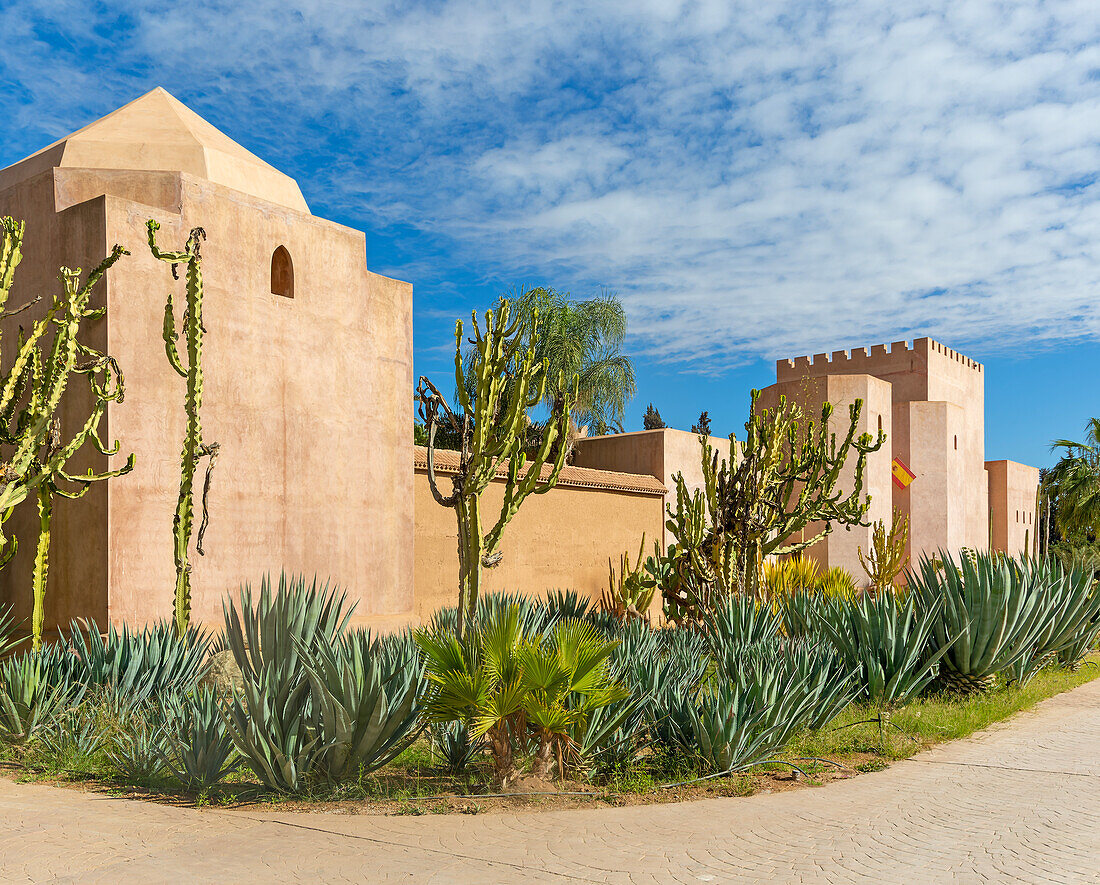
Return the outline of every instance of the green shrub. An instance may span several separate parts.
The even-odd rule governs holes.
[[[983,553],[961,557],[960,561],[941,551],[937,561],[922,556],[917,573],[909,575],[909,585],[926,611],[933,612],[930,646],[942,652],[941,679],[948,688],[963,691],[983,690],[991,685],[999,671],[1009,670],[1034,653],[1049,616],[1049,589],[1043,571],[1024,569],[1007,557]]]
[[[239,755],[227,724],[224,701],[214,687],[204,686],[182,699],[178,708],[169,714],[166,727],[162,762],[174,777],[186,788],[204,790],[217,784],[240,765]]]
[[[91,690],[100,689],[111,691],[135,707],[170,694],[183,694],[195,688],[209,667],[210,636],[204,631],[191,627],[181,636],[171,621],[161,621],[137,633],[124,626],[119,632],[112,624],[104,636],[94,622],[73,621],[60,649],[62,654],[68,653],[66,663],[71,678]]]
[[[858,676],[861,697],[882,712],[904,705],[927,687],[938,674],[940,659],[951,646],[929,649],[929,641],[944,600],[932,600],[922,608],[915,593],[901,599],[893,594],[882,594],[877,596],[864,595],[856,599],[837,597],[823,600],[815,618],[823,637],[834,647],[845,667]]]
[[[313,763],[317,771],[330,780],[339,780],[352,773],[369,773],[389,762],[410,745],[417,735],[415,728],[419,712],[418,702],[423,668],[418,655],[410,648],[400,657],[401,646],[390,646],[386,652],[367,632],[358,632],[346,637],[334,648],[319,643],[305,659],[305,669],[311,689],[311,726],[317,742]]]
[[[66,680],[51,681],[42,656],[33,652],[25,652],[0,663],[0,737],[12,744],[24,744],[33,736],[47,728],[61,715],[69,704],[77,702],[82,692]]]

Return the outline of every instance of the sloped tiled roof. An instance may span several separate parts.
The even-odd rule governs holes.
[[[564,487],[616,490],[662,497],[666,492],[665,486],[655,477],[650,475],[634,474],[570,466],[565,466],[560,474],[558,485]],[[435,454],[435,469],[438,474],[453,474],[458,468],[458,452],[438,449]],[[414,466],[417,471],[427,471],[427,447],[416,446],[414,456]],[[497,476],[504,477],[508,471],[506,461],[497,469]],[[549,466],[543,466],[542,476],[549,475]]]

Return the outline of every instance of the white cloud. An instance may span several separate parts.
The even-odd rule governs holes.
[[[26,137],[59,137],[86,109],[104,110],[159,81],[240,124],[232,134],[281,166],[316,169],[304,183],[307,197],[377,227],[421,229],[432,254],[394,272],[433,272],[443,278],[454,255],[484,278],[543,280],[578,292],[605,285],[625,297],[639,348],[659,357],[713,370],[758,356],[775,357],[930,333],[956,346],[1013,347],[1024,341],[1100,337],[1100,182],[1100,144],[1094,132],[1100,108],[1100,4],[1073,0],[1009,3],[980,0],[926,0],[904,4],[810,0],[757,4],[648,2],[644,4],[436,2],[426,4],[337,2],[195,2],[154,11],[117,4],[98,20],[78,4],[29,0],[0,14],[0,32],[11,33],[0,74],[20,85],[0,106]]]

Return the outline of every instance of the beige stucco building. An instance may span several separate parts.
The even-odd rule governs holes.
[[[870,519],[889,522],[895,508],[910,519],[909,552],[915,565],[920,555],[965,548],[1002,550],[1016,554],[1032,549],[1039,470],[1016,462],[984,460],[984,366],[928,337],[905,342],[777,361],[777,382],[762,391],[761,406],[773,406],[782,394],[816,415],[826,399],[835,405],[833,422],[839,433],[847,426],[849,405],[858,397],[864,400],[859,429],[874,434],[881,428],[888,434],[885,446],[869,456],[864,490],[872,496]],[[861,576],[857,548],[868,549],[872,529],[860,527],[851,530],[837,529],[809,552],[825,566],[840,565]],[[894,479],[895,464],[900,465],[901,482]]]
[[[101,435],[122,445],[119,457],[86,452],[68,466],[75,472],[119,467],[128,452],[137,455],[133,473],[94,486],[82,501],[56,501],[46,614],[48,627],[79,617],[137,625],[171,615],[173,594],[172,521],[179,481],[184,387],[165,356],[161,330],[166,293],[183,289],[146,247],[146,219],[159,220],[161,248],[180,248],[192,227],[204,227],[205,439],[220,444],[204,558],[193,557],[193,616],[217,625],[226,593],[280,570],[328,578],[348,591],[359,621],[383,627],[420,620],[454,598],[457,576],[455,513],[435,503],[428,488],[423,451],[413,447],[412,286],[368,270],[365,234],[312,215],[296,182],[244,149],[159,88],[0,173],[0,213],[26,221],[26,238],[11,303],[20,304],[55,287],[60,265],[94,267],[116,241],[129,249],[92,296],[107,313],[84,329],[86,343],[115,357],[126,375],[126,401],[110,404]],[[1011,462],[984,463],[983,367],[927,338],[911,343],[778,362],[776,384],[762,391],[762,406],[784,394],[815,413],[825,399],[837,404],[838,419],[857,396],[865,401],[860,430],[886,429],[890,441],[868,464],[866,488],[873,496],[872,518],[888,520],[895,506],[912,519],[912,552],[987,546],[1018,552],[1033,542],[1037,470]],[[529,499],[505,532],[502,564],[486,575],[487,588],[535,593],[568,588],[596,598],[607,585],[608,561],[637,551],[641,537],[667,542],[664,511],[678,472],[695,488],[702,482],[696,434],[665,429],[582,439],[556,490]],[[37,534],[34,507],[27,503],[7,523],[21,541],[18,556],[0,575],[0,604],[12,602],[19,616],[29,615],[31,559]],[[812,551],[822,562],[860,572],[855,551],[869,542],[870,530],[836,531]],[[66,428],[88,415],[88,392],[73,384],[62,406]],[[917,477],[907,489],[892,483],[892,459],[903,461]],[[10,342],[22,317],[7,320],[2,330]],[[721,457],[729,457],[728,439],[711,438]],[[500,483],[487,491],[489,508],[500,499]],[[454,468],[441,452],[439,472]]]
[[[279,569],[333,577],[347,588],[361,616],[378,617],[409,612],[413,605],[412,340],[412,285],[372,273],[365,264],[365,234],[312,215],[296,182],[251,154],[159,88],[0,173],[0,213],[26,221],[25,257],[16,274],[13,305],[54,288],[59,265],[93,267],[116,241],[129,249],[92,296],[108,312],[84,331],[89,344],[116,357],[126,377],[126,401],[109,405],[103,438],[121,440],[123,454],[111,459],[86,453],[76,469],[118,467],[127,452],[137,454],[133,473],[93,487],[82,501],[57,501],[47,604],[47,623],[64,623],[73,616],[138,623],[171,614],[174,580],[171,541],[184,427],[183,382],[169,366],[160,333],[166,293],[183,289],[146,246],[145,221],[159,220],[161,247],[181,249],[191,227],[204,227],[205,398],[202,414],[206,440],[220,442],[204,557],[194,557],[194,617],[219,622],[225,591]],[[35,513],[31,504],[12,517],[21,548],[15,561],[0,573],[0,602],[12,600],[21,616],[29,612]],[[81,385],[70,387],[66,421],[82,420],[88,408]]]

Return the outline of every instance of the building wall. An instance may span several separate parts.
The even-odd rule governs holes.
[[[635,474],[645,474],[657,478],[668,491],[664,503],[675,505],[676,473],[681,473],[690,491],[701,488],[703,484],[701,450],[698,434],[670,428],[608,435],[580,439],[575,443],[574,466]],[[729,459],[730,443],[729,438],[711,436],[708,440],[720,459]],[[667,545],[672,538],[665,527],[658,537]]]
[[[984,373],[982,365],[930,339],[921,337],[910,344],[903,342],[845,351],[777,362],[778,383],[797,384],[802,379],[827,378],[867,374],[890,384],[892,410],[887,448],[891,459],[897,457],[917,475],[911,486],[903,490],[893,483],[889,489],[893,507],[910,517],[910,552],[914,560],[922,553],[933,553],[941,547],[984,549],[988,543],[988,487],[984,466]]]
[[[1034,542],[1037,528],[1036,495],[1039,483],[1039,469],[1016,462],[1003,460],[985,463],[989,483],[990,531],[993,549],[1015,555],[1034,552]]]
[[[53,172],[34,180],[35,197],[0,195],[0,212],[28,216],[28,254],[15,300],[45,273],[34,268],[77,262],[92,264],[81,253],[100,255],[116,240],[132,251],[110,273],[106,290],[108,316],[92,329],[126,373],[126,400],[111,406],[103,435],[137,454],[136,469],[60,512],[51,571],[49,620],[57,622],[79,615],[136,623],[170,615],[173,601],[172,518],[178,494],[185,383],[168,365],[160,335],[166,293],[173,289],[181,317],[183,282],[173,283],[168,265],[153,259],[145,242],[145,220],[158,218],[162,248],[180,248],[192,226],[202,226],[209,236],[202,246],[205,284],[204,438],[221,446],[210,494],[211,515],[204,557],[193,557],[193,615],[198,621],[219,622],[225,592],[281,569],[326,577],[346,588],[361,618],[406,613],[413,609],[413,515],[411,364],[411,286],[367,271],[364,234],[182,173],[88,173],[68,168],[56,176],[59,200],[85,199],[58,215],[53,214]],[[271,255],[279,244],[289,249],[294,265],[294,299],[271,294]],[[1,575],[7,593],[19,597],[30,572],[25,546],[18,561]],[[103,567],[85,562],[93,553],[105,559]],[[35,242],[57,244],[47,256]],[[157,207],[134,201],[146,192]],[[95,243],[84,248],[81,238],[94,234]]]
[[[571,589],[596,600],[608,586],[609,559],[618,567],[620,554],[627,552],[634,563],[643,532],[648,539],[658,537],[663,523],[663,486],[647,477],[575,468],[566,468],[559,485],[546,494],[529,496],[504,531],[501,565],[485,571],[485,591],[515,591],[542,596],[548,591]],[[421,622],[441,607],[456,604],[458,572],[456,516],[453,509],[444,507],[433,498],[420,448],[414,486],[416,524],[415,617]],[[486,523],[496,518],[503,495],[503,481],[493,481],[483,497]],[[449,494],[451,487],[447,472],[438,467],[441,492]],[[660,599],[656,599],[653,610],[660,611]]]
[[[819,420],[823,402],[833,402],[834,408],[829,429],[842,439],[849,426],[851,405],[859,398],[863,403],[856,429],[857,437],[865,432],[876,438],[881,427],[889,434],[892,417],[891,385],[877,378],[861,373],[792,379],[763,388],[757,408],[775,409],[781,395],[799,406],[810,419]],[[847,528],[838,525],[823,539],[806,550],[806,554],[817,561],[822,568],[838,566],[846,569],[860,580],[864,574],[857,555],[860,548],[866,552],[870,545],[872,529],[870,525]],[[891,454],[888,439],[883,447],[867,456],[862,493],[871,497],[871,505],[866,519],[871,525],[878,519],[888,523],[892,517],[892,495]],[[850,492],[854,486],[856,457],[850,456],[843,469],[838,484],[843,491]],[[812,538],[825,528],[822,523],[812,523],[795,537]]]
[[[102,195],[55,213],[52,173],[47,172],[0,192],[0,213],[26,222],[22,261],[17,268],[9,305],[12,309],[42,295],[37,305],[2,323],[3,366],[10,368],[20,326],[28,327],[48,309],[53,294],[60,291],[59,267],[83,268],[86,273],[106,257],[111,244],[107,230],[107,200]],[[97,483],[80,500],[54,499],[48,591],[44,605],[47,628],[78,615],[104,621],[108,606],[108,527],[105,517],[109,483]],[[38,534],[38,517],[33,499],[25,501],[5,524],[5,531],[20,541],[15,559],[0,572],[0,604],[13,604],[17,618],[29,618],[32,607],[31,576]],[[69,439],[88,417],[93,399],[83,377],[72,380],[61,405],[62,439]],[[103,472],[109,460],[88,446],[68,463],[70,473]],[[107,319],[89,320],[81,340],[101,351],[107,343]],[[107,283],[101,282],[92,293],[91,306],[102,307],[106,302]],[[101,435],[106,443],[113,438],[109,414],[101,423]]]

